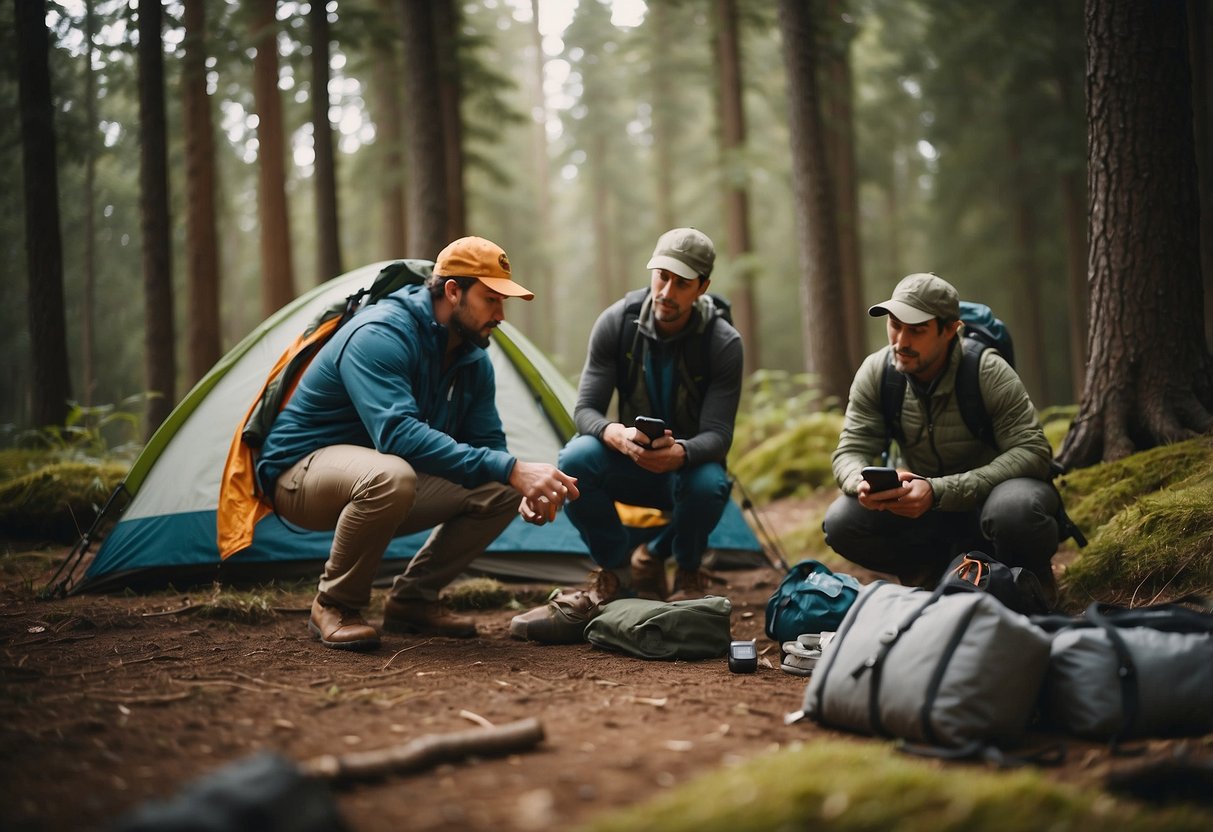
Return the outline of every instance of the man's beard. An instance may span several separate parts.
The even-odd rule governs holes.
[[[469,327],[462,316],[467,307],[461,299],[452,312],[451,321],[455,332],[464,340],[470,342],[483,349],[488,348],[490,338],[488,334],[481,334],[480,330]]]

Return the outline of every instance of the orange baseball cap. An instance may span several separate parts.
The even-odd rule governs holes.
[[[511,276],[511,268],[508,257],[501,247],[485,238],[470,236],[454,240],[440,252],[436,261],[433,274],[440,277],[472,277],[478,279],[489,288],[506,296],[531,300],[535,297],[532,292],[514,281]]]

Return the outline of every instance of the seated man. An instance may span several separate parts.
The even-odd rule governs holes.
[[[296,392],[278,416],[263,445],[256,468],[259,483],[281,517],[306,529],[336,531],[308,625],[326,647],[365,650],[379,645],[379,633],[364,620],[359,610],[369,603],[373,581],[391,537],[436,527],[387,594],[383,624],[384,630],[461,637],[476,635],[474,622],[444,609],[437,600],[439,590],[461,573],[511,521],[516,509],[529,522],[540,524],[552,519],[563,502],[577,497],[576,481],[549,464],[524,462],[511,457],[495,402],[494,370],[485,350],[491,332],[504,318],[504,301],[510,297],[534,298],[528,290],[513,281],[505,251],[485,238],[465,237],[450,244],[439,255],[427,285],[401,288],[363,311],[337,331],[302,374]]]
[[[722,515],[731,488],[724,464],[731,443],[741,387],[743,350],[740,336],[706,294],[715,257],[712,241],[696,228],[677,228],[662,234],[646,267],[651,270],[649,287],[631,292],[601,313],[592,330],[574,416],[579,434],[562,450],[559,467],[578,480],[581,496],[567,511],[598,566],[597,596],[608,601],[622,591],[666,599],[664,559],[673,554],[677,567],[670,601],[704,596],[707,584],[700,568],[708,537]],[[629,538],[616,509],[615,501],[672,512],[669,523],[647,547],[651,555],[638,562],[635,577],[629,563]],[[662,419],[668,428],[651,439],[633,425],[638,415]],[[605,415],[613,393],[618,393],[619,422]]]
[[[833,455],[833,469],[842,493],[828,509],[824,523],[827,544],[846,559],[869,569],[896,575],[903,584],[934,586],[954,555],[973,550],[983,551],[1008,565],[1026,567],[1036,574],[1046,589],[1054,586],[1050,561],[1058,546],[1059,496],[1050,481],[1051,450],[1027,392],[1017,374],[994,349],[980,355],[979,390],[994,430],[994,445],[979,440],[965,425],[955,391],[962,354],[957,290],[936,275],[919,273],[904,278],[895,288],[891,300],[868,309],[872,317],[887,316],[888,346],[865,358],[853,382],[838,446]],[[897,436],[905,468],[899,472],[900,487],[873,493],[859,473],[883,453],[891,436]],[[885,367],[906,377],[899,426],[887,424],[881,397]]]

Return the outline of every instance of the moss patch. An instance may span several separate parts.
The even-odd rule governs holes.
[[[798,494],[805,494],[817,488],[834,484],[834,479],[831,465],[831,456],[837,444],[842,422],[842,415],[832,412],[810,414],[799,419],[787,429],[760,442],[750,450],[743,452],[730,462],[731,470],[755,498],[767,500]]]
[[[0,483],[0,527],[4,528],[6,536],[54,540],[65,543],[72,543],[89,527],[114,488],[126,475],[128,466],[117,463],[57,462],[21,473]],[[13,464],[12,453],[6,455],[8,466]]]
[[[1078,789],[1048,782],[1040,771],[997,772],[966,768],[963,772],[894,754],[888,744],[814,740],[812,745],[769,754],[695,780],[659,798],[592,821],[581,832],[642,832],[646,830],[712,832],[806,829],[855,830],[923,830],[1026,829],[1079,830],[1114,828],[1118,830],[1205,830],[1213,823],[1213,815],[1188,807],[1156,811],[1115,799],[1104,792]]]

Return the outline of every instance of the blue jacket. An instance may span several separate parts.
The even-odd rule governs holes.
[[[297,389],[275,421],[261,449],[256,469],[262,490],[270,496],[281,473],[318,448],[341,444],[368,447],[403,458],[415,469],[471,488],[492,481],[506,483],[516,460],[506,450],[505,434],[495,404],[495,375],[487,353],[471,343],[461,345],[450,368],[443,372],[442,365],[449,329],[435,321],[428,288],[409,285],[360,312],[326,343],[303,373]]]

